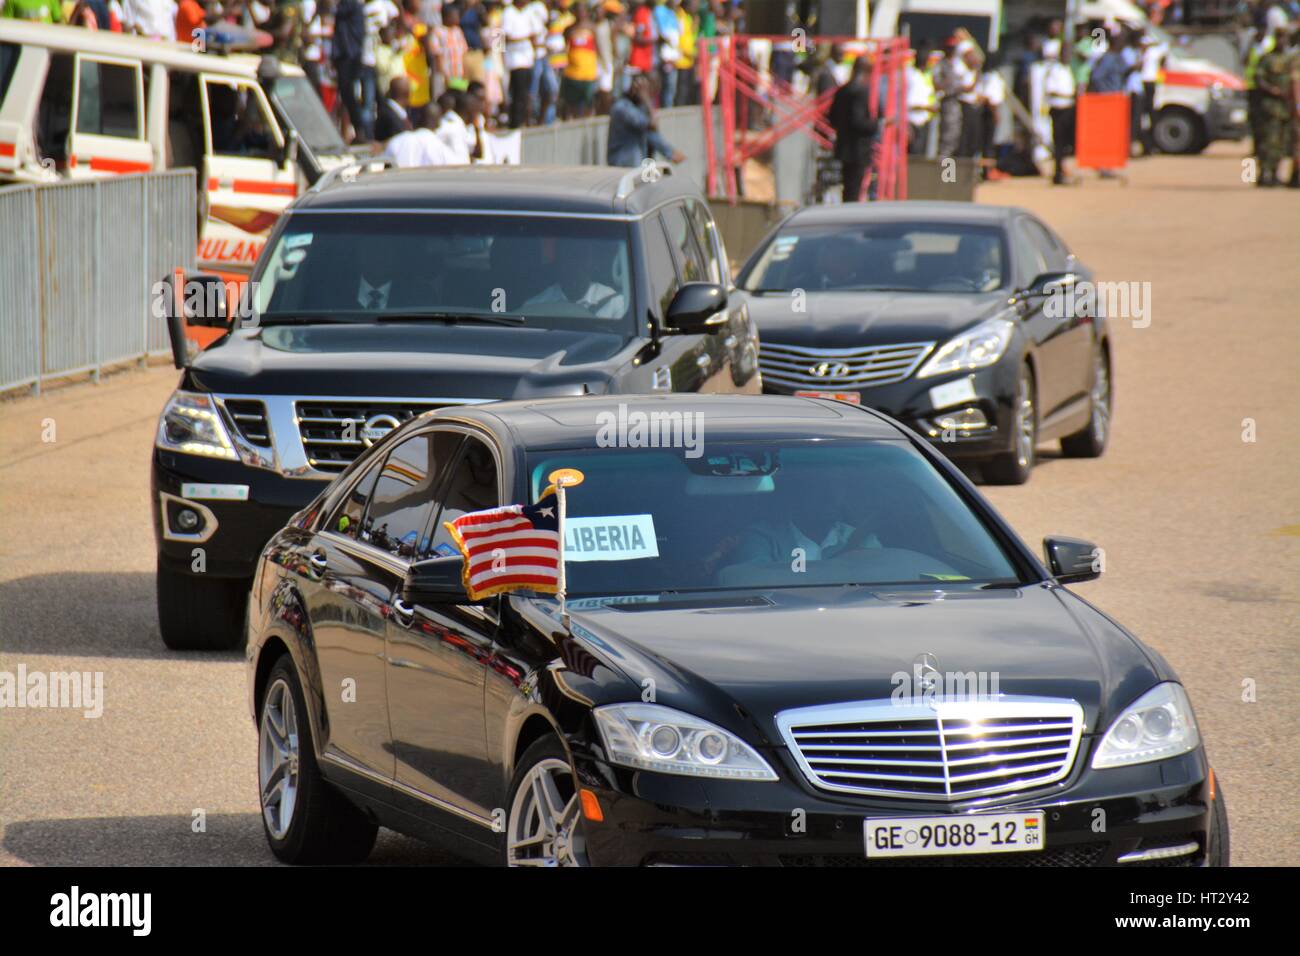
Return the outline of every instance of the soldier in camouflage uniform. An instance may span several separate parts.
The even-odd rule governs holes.
[[[1292,93],[1293,56],[1290,45],[1279,40],[1274,49],[1260,59],[1255,76],[1256,85],[1260,98],[1260,139],[1257,150],[1259,166],[1257,186],[1270,187],[1278,185],[1277,170],[1283,158],[1291,154],[1291,129],[1295,109]]]

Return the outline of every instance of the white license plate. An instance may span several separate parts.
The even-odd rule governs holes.
[[[1230,111],[1229,117],[1229,121],[1234,124],[1245,124],[1248,115],[1246,110],[1242,109],[1234,109]]]
[[[860,394],[856,392],[842,392],[802,390],[794,392],[797,397],[803,397],[827,399],[843,401],[853,404],[860,404],[861,400]]]
[[[957,855],[1041,851],[1044,847],[1044,814],[1041,810],[1015,813],[977,814],[973,815],[868,819],[864,821],[865,850],[868,858]]]
[[[933,408],[940,409],[976,400],[976,394],[972,380],[968,377],[956,381],[933,387],[929,391],[929,395]]]
[[[248,500],[249,490],[249,485],[198,483],[182,483],[182,497],[192,500],[223,500],[244,501]]]

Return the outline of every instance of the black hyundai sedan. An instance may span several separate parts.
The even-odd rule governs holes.
[[[760,334],[760,366],[766,392],[833,396],[884,410],[935,442],[949,458],[980,466],[985,481],[1017,485],[1029,479],[1038,443],[1058,438],[1066,456],[1095,457],[1103,453],[1109,436],[1112,377],[1108,331],[1090,274],[1049,227],[1024,209],[960,203],[908,201],[809,207],[789,217],[757,248],[737,278]]]
[[[407,423],[360,456],[334,484],[271,540],[261,558],[250,604],[248,669],[265,831],[274,855],[288,862],[358,862],[370,852],[379,825],[437,842],[461,854],[514,865],[1227,865],[1227,814],[1186,693],[1163,658],[1065,587],[1098,576],[1096,548],[1078,539],[1046,538],[1042,564],[954,466],[912,430],[860,405],[800,397],[668,396],[519,401],[435,411]],[[563,540],[564,597],[521,589],[474,601],[467,592],[495,561],[464,567],[457,527],[500,506],[542,504],[557,473],[576,475],[550,545]]]

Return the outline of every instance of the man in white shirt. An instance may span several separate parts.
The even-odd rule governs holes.
[[[556,281],[527,300],[522,310],[526,315],[530,308],[544,307],[540,310],[546,314],[569,316],[580,316],[585,312],[599,318],[620,318],[626,313],[626,297],[614,289],[590,278],[595,270],[591,247],[587,244],[571,244],[565,258],[555,264],[561,274]],[[558,308],[544,308],[547,306],[561,306]]]
[[[435,131],[435,135],[446,148],[455,165],[468,165],[471,161],[471,154],[474,143],[474,134],[461,114],[465,109],[465,95],[457,91],[448,90],[439,97],[438,105],[442,112],[442,118]]]
[[[1150,34],[1143,34],[1139,42],[1141,56],[1138,74],[1140,85],[1138,117],[1139,137],[1142,144],[1144,155],[1151,155],[1155,150],[1152,131],[1154,120],[1154,102],[1156,89],[1164,59],[1168,51],[1167,45],[1158,41]]]
[[[1061,44],[1059,40],[1051,39],[1043,44],[1043,53],[1047,68],[1044,78],[1044,96],[1051,118],[1054,164],[1053,184],[1058,185],[1068,185],[1072,181],[1068,176],[1065,159],[1074,151],[1076,86],[1073,74],[1068,66],[1061,61]]]
[[[176,41],[175,23],[177,6],[174,0],[124,0],[123,11],[123,25],[129,31],[149,38]],[[99,29],[108,29],[106,25]]]
[[[908,152],[917,155],[924,155],[928,148],[931,124],[937,113],[937,99],[934,84],[930,76],[917,66],[917,54],[914,50],[909,56],[905,76],[906,100],[909,128]]]
[[[434,131],[439,125],[439,110],[434,104],[428,104],[422,116],[422,127],[399,133],[391,138],[385,146],[384,155],[401,168],[428,166],[456,165],[459,161]]]
[[[535,59],[535,19],[523,9],[523,0],[509,0],[502,14],[501,28],[504,38],[504,66],[508,74],[509,126],[513,129],[526,125],[529,119],[531,78]]]

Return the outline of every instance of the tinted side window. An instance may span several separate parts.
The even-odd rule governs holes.
[[[7,92],[12,81],[12,77],[15,70],[21,49],[16,43],[4,42],[0,44],[0,104],[3,104]]]
[[[74,57],[67,54],[52,54],[42,94],[37,118],[37,143],[43,157],[52,158],[61,163],[66,160],[66,145],[71,123]]]
[[[1024,219],[1021,223],[1031,240],[1038,248],[1046,265],[1045,271],[1064,271],[1067,267],[1066,253],[1042,225],[1033,219]]]
[[[683,206],[675,205],[665,209],[663,213],[664,223],[684,282],[709,281],[708,269],[694,236]]]
[[[138,95],[139,67],[82,60],[80,64],[77,122],[77,132],[82,133],[136,139],[141,138]]]
[[[434,495],[448,460],[460,443],[461,435],[454,433],[421,434],[405,440],[392,449],[381,470],[364,524],[367,543],[408,561],[429,557],[431,552],[427,529],[435,503]]]
[[[661,319],[666,313],[668,306],[679,285],[671,253],[657,217],[647,218],[644,233],[646,246],[647,266],[649,273],[650,306]]]
[[[1037,277],[1048,270],[1044,256],[1042,252],[1031,238],[1025,226],[1025,219],[1017,222],[1013,231],[1021,285],[1027,285]]]
[[[444,524],[466,513],[484,510],[500,506],[496,462],[490,449],[479,439],[467,438],[443,495],[444,503],[433,530],[431,549],[438,556],[457,555],[459,551]]]
[[[325,526],[325,530],[330,530],[354,539],[358,538],[361,529],[366,506],[378,475],[381,462],[376,460],[343,500],[334,514]]]
[[[692,199],[687,205],[693,233],[705,260],[707,277],[711,281],[726,284],[728,279],[724,274],[727,268],[721,260],[713,241],[713,221],[711,215],[703,203]]]

